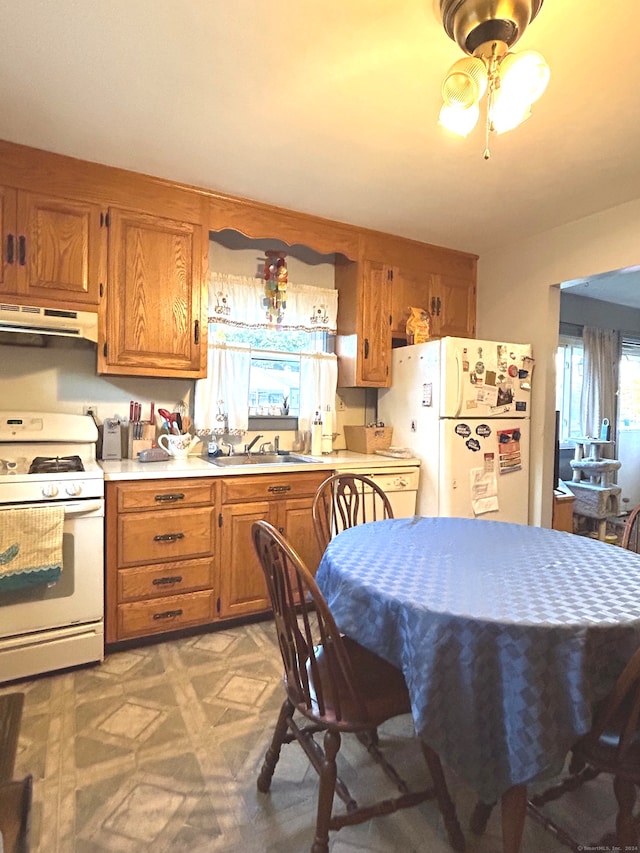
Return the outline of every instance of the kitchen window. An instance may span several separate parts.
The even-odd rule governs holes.
[[[260,279],[211,273],[209,289],[209,343],[207,380],[197,380],[194,410],[196,429],[201,432],[238,434],[251,429],[309,429],[315,410],[334,406],[337,381],[337,359],[332,351],[337,319],[337,291],[302,285],[288,284],[286,306],[281,319],[275,324],[263,304],[264,284]],[[273,419],[272,424],[265,423],[263,419]]]

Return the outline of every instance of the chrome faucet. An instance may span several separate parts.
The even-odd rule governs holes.
[[[221,447],[227,447],[228,449],[228,456],[231,456],[230,457],[234,455],[234,449],[233,445],[229,442],[221,441],[220,443]]]
[[[280,437],[281,436],[277,435],[274,438],[273,447],[276,454],[279,452],[279,445]]]
[[[262,434],[259,434],[254,437],[250,443],[245,445],[245,454],[250,455],[251,450],[253,447],[263,436]]]
[[[259,453],[263,455],[267,453],[267,448],[269,448],[269,452],[271,453],[275,452],[273,443],[270,440],[261,444],[259,449]]]

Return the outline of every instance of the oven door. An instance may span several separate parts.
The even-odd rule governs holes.
[[[45,584],[0,594],[0,638],[13,637],[45,630],[102,621],[104,612],[103,580],[104,528],[104,498],[64,502],[65,516],[63,532],[63,560],[62,571],[58,580],[49,586]],[[43,502],[33,504],[3,505],[3,508],[20,507],[44,507],[50,505]]]

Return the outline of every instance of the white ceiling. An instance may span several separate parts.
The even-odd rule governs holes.
[[[524,126],[493,140],[491,161],[483,161],[484,138],[480,126],[465,140],[449,136],[437,125],[441,82],[449,65],[463,54],[445,34],[431,0],[119,0],[1,0],[0,5],[0,138],[169,178],[430,242],[479,253],[640,196],[640,124],[638,120],[640,55],[634,40],[640,29],[640,3],[624,0],[547,0],[517,47],[540,49],[552,68],[551,84]]]

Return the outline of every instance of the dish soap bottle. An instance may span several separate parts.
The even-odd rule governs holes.
[[[312,424],[311,437],[311,456],[320,456],[322,453],[322,421],[320,413],[320,410],[317,410]]]

